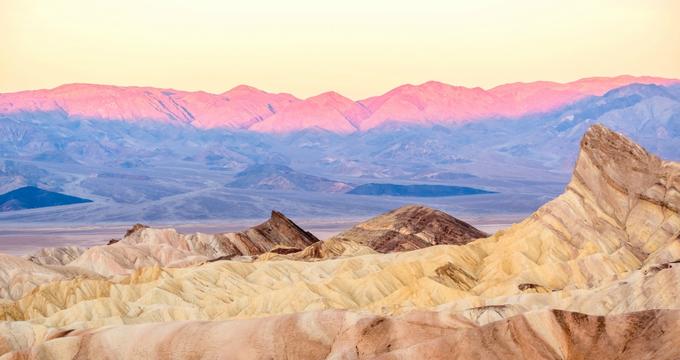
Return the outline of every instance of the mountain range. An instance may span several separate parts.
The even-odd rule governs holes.
[[[0,115],[6,116],[19,113],[46,114],[72,119],[120,121],[149,121],[207,129],[213,128],[242,129],[270,133],[287,133],[308,129],[320,129],[342,134],[368,130],[393,122],[419,125],[458,124],[484,119],[501,118],[514,118],[551,111],[589,96],[599,96],[614,88],[636,83],[666,85],[678,83],[678,80],[653,77],[620,76],[587,78],[568,83],[549,82],[545,81],[507,84],[488,89],[462,87],[432,81],[417,85],[402,85],[384,94],[357,101],[352,100],[332,91],[305,99],[299,99],[289,94],[275,94],[242,85],[220,94],[215,94],[143,87],[126,87],[86,84],[69,84],[52,89],[0,94]]]
[[[228,91],[230,100],[217,103],[249,110],[229,117],[251,123],[245,128],[200,126],[188,115],[210,110],[204,104],[186,113],[164,103],[173,117],[151,118],[141,113],[158,114],[148,102],[154,96],[169,97],[186,109],[178,96],[149,90],[152,96],[137,88],[104,87],[108,97],[82,89],[92,99],[71,103],[83,94],[48,96],[52,92],[67,92],[61,89],[0,95],[3,104],[0,121],[0,194],[30,186],[92,200],[86,204],[0,213],[0,222],[145,222],[149,224],[216,219],[265,219],[273,207],[295,217],[365,218],[414,202],[460,214],[522,218],[564,189],[576,157],[580,139],[590,125],[599,123],[621,132],[665,158],[680,160],[680,85],[674,85],[671,79],[619,77],[582,80],[567,84],[543,83],[509,85],[487,90],[534,106],[547,87],[599,95],[580,95],[554,109],[523,113],[518,117],[487,118],[460,122],[424,122],[415,117],[409,122],[390,122],[367,130],[339,133],[315,127],[284,133],[254,132],[246,128],[286,118],[293,124],[328,113],[329,106],[341,110],[355,125],[367,121],[391,101],[366,100],[348,102],[331,92],[316,100],[308,117],[287,117],[282,110],[302,102],[288,96],[275,97],[258,109],[254,104],[270,96],[244,86]],[[352,188],[376,187],[391,189],[475,188],[490,192],[452,198],[424,197],[428,192],[414,192],[421,197],[378,196],[382,193],[401,194],[409,191],[370,192],[374,195],[357,196],[346,193]],[[431,88],[433,94],[421,107],[426,115],[443,96],[461,101],[451,87],[430,83],[419,86],[406,86],[382,99],[418,98]],[[119,120],[67,115],[70,108],[88,105],[87,109],[119,115],[105,115]],[[624,85],[632,81],[658,81],[667,85],[635,83]],[[125,90],[137,95],[119,98],[116,92]],[[124,102],[138,96],[146,100]]]

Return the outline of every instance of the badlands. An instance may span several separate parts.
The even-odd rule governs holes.
[[[121,239],[87,249],[74,247],[45,249],[24,258],[0,254],[0,359],[354,359],[612,359],[680,359],[680,235],[680,164],[659,159],[620,134],[596,124],[585,133],[573,175],[563,194],[551,201],[523,221],[489,236],[444,212],[412,205],[369,220],[324,242],[275,211],[269,221],[240,233],[182,235],[172,229],[156,229],[137,224]]]

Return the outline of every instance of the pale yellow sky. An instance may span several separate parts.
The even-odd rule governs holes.
[[[248,84],[269,91],[286,91],[305,98],[332,89],[355,99],[382,93],[400,84],[436,80],[459,85],[489,87],[506,82],[542,80],[569,81],[588,76],[629,74],[680,77],[680,0],[573,0],[569,1],[531,0],[446,1],[352,0],[337,1],[303,0],[195,1],[141,0],[0,0],[0,92],[52,87],[67,83],[80,82],[125,85],[140,85],[221,92],[239,84]]]

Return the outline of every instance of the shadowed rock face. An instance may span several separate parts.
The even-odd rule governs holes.
[[[251,239],[252,244],[269,243],[291,247],[303,248],[319,241],[313,234],[304,230],[281,213],[277,211],[272,211],[271,216],[269,220],[246,231],[245,235]]]
[[[475,239],[482,238],[489,235],[472,226],[441,211],[418,205],[409,205],[394,210],[357,225],[349,230],[337,235],[332,239],[353,241],[367,246],[379,252],[387,253],[388,252],[413,250],[439,244],[462,245]]]

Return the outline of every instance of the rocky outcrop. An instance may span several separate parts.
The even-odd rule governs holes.
[[[349,230],[336,235],[333,239],[340,240],[347,240],[365,245],[379,252],[407,251],[441,244],[462,245],[476,239],[488,236],[489,235],[475,228],[469,224],[453,217],[441,211],[418,205],[409,205],[394,210],[359,224]]]

